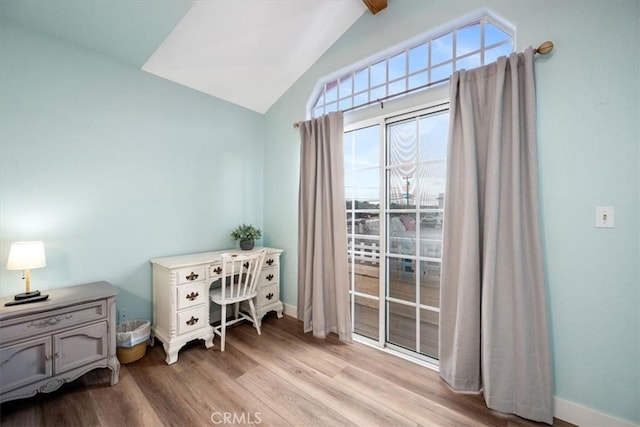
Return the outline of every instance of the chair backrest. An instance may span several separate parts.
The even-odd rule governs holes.
[[[261,271],[266,254],[266,249],[262,249],[258,251],[247,253],[224,253],[221,255],[222,265],[222,284],[221,295],[222,299],[235,299],[251,295],[255,293]]]

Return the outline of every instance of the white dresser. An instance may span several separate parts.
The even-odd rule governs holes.
[[[3,298],[0,303],[0,402],[33,396],[39,392],[50,392],[95,368],[108,368],[112,370],[110,384],[118,384],[120,365],[116,355],[115,298],[117,290],[106,281],[47,290],[49,297],[46,301],[10,306],[3,305],[13,297]]]
[[[244,253],[251,252],[235,249],[216,251],[152,259],[153,273],[153,320],[151,330],[152,337],[156,337],[163,343],[167,364],[177,362],[179,350],[188,342],[197,339],[203,339],[207,348],[212,347],[214,335],[209,316],[209,289],[212,283],[219,279],[222,271],[220,255],[224,253]],[[282,317],[283,305],[279,296],[281,249],[267,248],[267,253],[258,286],[258,293],[255,303],[259,323],[267,312],[276,311],[279,318]],[[254,251],[262,248],[255,247]]]

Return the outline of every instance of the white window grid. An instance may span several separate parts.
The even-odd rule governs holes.
[[[397,50],[382,59],[378,58],[367,65],[356,67],[351,71],[343,72],[340,77],[331,79],[323,83],[310,111],[311,118],[337,110],[348,111],[387,99],[399,97],[447,82],[454,71],[461,69],[470,69],[493,62],[500,56],[505,56],[514,51],[514,31],[499,21],[486,14],[451,29],[426,37],[406,47]],[[438,47],[440,44],[450,45],[450,55],[440,56]],[[411,55],[423,49],[425,54],[421,59]],[[423,63],[413,64],[413,58],[420,59]],[[464,45],[470,41],[472,46]]]

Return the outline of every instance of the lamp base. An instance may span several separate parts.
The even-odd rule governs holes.
[[[4,304],[5,306],[9,306],[13,305],[30,303],[32,302],[43,301],[49,298],[49,294],[42,294],[38,291],[33,291],[28,294],[33,294],[37,292],[37,295],[33,295],[29,297],[24,297],[25,293],[16,295],[14,300],[9,301]],[[22,298],[18,298],[19,295]]]
[[[41,295],[40,291],[36,290],[34,291],[32,291],[18,294],[14,296],[15,300],[20,300],[27,299],[39,296]]]

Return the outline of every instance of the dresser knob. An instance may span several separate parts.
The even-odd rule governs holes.
[[[191,301],[194,301],[199,295],[199,293],[197,292],[191,292],[191,294],[188,294],[185,298]]]
[[[186,321],[186,324],[189,326],[191,326],[197,323],[199,319],[200,318],[195,318],[193,315],[190,320]]]
[[[273,274],[270,274],[266,276],[266,280],[270,281],[273,280],[274,276]]]
[[[267,260],[266,261],[266,265],[267,263],[270,267],[274,262],[275,261],[271,258]]]
[[[265,296],[268,300],[271,300],[274,296],[274,294],[272,293],[270,293]]]
[[[199,275],[193,272],[191,272],[191,274],[187,276],[186,277],[187,280],[192,281],[196,280],[199,276]]]

